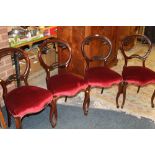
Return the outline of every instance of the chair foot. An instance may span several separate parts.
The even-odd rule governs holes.
[[[150,106],[152,107],[153,108],[154,108],[154,104]]]
[[[88,114],[90,102],[90,87],[89,85],[85,91],[85,97],[84,101],[83,106],[84,115],[87,116]]]
[[[53,128],[55,128],[57,123],[57,112],[56,99],[53,99],[53,100],[51,104],[50,115],[50,121]]]

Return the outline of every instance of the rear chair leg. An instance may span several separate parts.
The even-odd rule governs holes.
[[[53,128],[56,126],[57,122],[57,111],[56,98],[54,99],[53,100],[51,104],[50,115],[50,121]]]
[[[85,96],[83,106],[84,115],[87,115],[88,113],[90,102],[90,86],[88,86],[85,91]]]
[[[101,93],[102,94],[103,94],[104,88],[102,88]]]
[[[138,86],[137,94],[138,93],[139,93],[141,86]]]
[[[67,100],[67,95],[65,98],[65,103]]]
[[[155,89],[154,91],[151,98],[151,107],[154,108],[154,104],[153,101],[155,97]]]

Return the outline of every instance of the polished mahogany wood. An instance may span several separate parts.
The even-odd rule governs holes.
[[[134,58],[138,59],[142,61],[142,67],[146,68],[145,67],[145,62],[150,53],[152,48],[152,44],[150,40],[147,36],[143,35],[132,35],[125,37],[121,42],[121,47],[120,47],[122,54],[124,57],[125,62],[124,67],[127,67],[128,63],[128,61]],[[147,49],[144,55],[142,56],[137,54],[133,54],[129,56],[126,53],[130,48],[127,47],[132,47],[131,44],[133,45],[134,42],[137,41],[137,40],[145,42],[146,45],[147,43]],[[123,101],[121,107],[122,108],[124,107],[126,96],[126,91],[128,84],[126,81],[122,81],[124,82],[120,83],[119,88],[116,99],[117,106],[118,104],[118,100],[120,95],[122,94],[123,96]],[[151,103],[152,107],[154,107],[153,100],[155,96],[155,92],[154,92],[151,99]],[[137,93],[139,93],[140,87],[139,85],[138,88]]]

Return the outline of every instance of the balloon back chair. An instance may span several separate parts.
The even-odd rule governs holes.
[[[67,68],[71,60],[72,56],[71,52],[71,48],[68,43],[62,40],[55,38],[53,39],[49,39],[40,44],[39,49],[38,55],[41,66],[45,69],[46,73],[46,81],[48,90],[50,90],[53,94],[53,102],[56,106],[57,99],[61,97],[66,97],[70,96],[71,97],[75,95],[79,92],[86,89],[87,88],[87,84],[84,79],[84,78],[78,76],[72,73],[67,72],[65,69]],[[51,50],[49,45],[51,44],[55,44],[58,48],[59,49],[58,52],[56,50],[52,50],[52,52],[56,52],[56,54],[59,52],[63,52],[64,55],[66,59],[65,62],[61,63],[61,64],[58,62],[57,61],[49,65],[50,64],[47,64],[43,58],[43,54],[44,55],[49,51],[47,50]],[[65,70],[63,73],[59,73],[51,76],[50,73],[55,69],[61,69]]]
[[[116,72],[107,67],[107,62],[112,52],[112,44],[110,40],[107,37],[96,34],[96,35],[89,36],[85,38],[82,42],[81,46],[81,50],[84,58],[86,62],[85,74],[85,78],[88,83],[88,86],[85,92],[85,99],[83,105],[84,114],[87,115],[88,113],[89,106],[90,102],[90,93],[91,87],[98,87],[102,88],[101,94],[102,92],[103,94],[103,89],[106,87],[110,87],[114,84],[118,84],[122,81],[122,77]],[[105,56],[100,56],[96,55],[91,57],[88,57],[88,55],[85,49],[86,49],[86,46],[90,46],[91,48],[91,44],[90,43],[94,41],[98,41],[102,43],[102,45],[104,45],[108,47],[108,50],[105,55],[104,51],[105,52],[103,49],[102,54],[102,55],[104,54]],[[90,67],[90,63],[94,62],[98,61],[96,62],[102,62],[103,64],[96,67]],[[100,49],[100,45],[96,48]],[[95,52],[97,51],[92,51],[92,53]],[[118,105],[117,106],[118,108]]]
[[[123,81],[120,85],[120,87],[117,96],[117,102],[120,95],[121,94],[123,94],[123,101],[121,107],[122,109],[124,105],[126,97],[126,91],[128,84],[133,84],[137,86],[138,86],[137,94],[139,91],[141,89],[139,88],[148,84],[155,83],[155,72],[145,66],[145,62],[150,53],[152,48],[152,44],[148,37],[144,35],[132,35],[124,38],[121,43],[121,51],[124,57],[125,62],[122,73]],[[133,42],[137,42],[139,41],[144,44],[146,48],[145,47],[146,52],[142,55],[143,54],[133,54],[127,55],[127,51],[130,50],[126,47],[130,46],[131,48],[130,44],[133,44]],[[132,60],[130,59],[138,59],[142,61],[142,66],[140,66],[132,65],[128,66],[128,60]],[[151,104],[153,108],[154,107],[153,100],[155,95],[155,91],[152,96],[152,100]]]
[[[3,57],[8,56],[15,57],[20,61],[25,61],[26,66],[24,71],[20,74],[17,77],[17,74],[13,74],[9,76],[6,80],[0,79],[0,83],[3,89],[3,97],[8,116],[8,125],[10,128],[11,122],[11,116],[13,116],[15,120],[16,128],[22,128],[22,122],[21,124],[22,118],[26,115],[28,115],[40,112],[42,110],[49,104],[51,105],[51,110],[50,117],[53,113],[55,112],[52,104],[52,100],[53,96],[51,92],[45,89],[39,87],[33,86],[29,86],[28,83],[28,77],[30,69],[30,61],[28,57],[27,53],[26,53],[20,49],[14,48],[2,48],[4,49],[0,49],[0,61]],[[20,81],[25,83],[25,85],[21,86],[18,87],[9,92],[8,91],[7,86],[13,82],[17,80],[18,78]],[[51,122],[52,120],[51,116],[50,118]]]

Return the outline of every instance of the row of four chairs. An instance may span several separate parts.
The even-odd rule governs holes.
[[[126,90],[128,83],[133,83],[138,85],[138,91],[141,86],[155,82],[155,72],[145,67],[145,61],[151,51],[152,45],[150,41],[146,36],[138,35],[134,35],[126,37],[122,42],[121,46],[121,50],[125,59],[125,64],[123,70],[122,75],[119,74],[106,66],[108,59],[112,52],[112,43],[107,37],[96,34],[91,36],[86,37],[81,44],[81,50],[86,62],[85,76],[82,78],[72,73],[67,72],[62,74],[58,74],[53,76],[49,75],[51,71],[57,68],[67,68],[72,58],[72,53],[70,45],[66,42],[58,39],[57,38],[49,39],[40,44],[38,49],[38,56],[40,63],[46,72],[46,76],[47,90],[36,86],[28,86],[28,77],[30,70],[30,60],[26,52],[20,49],[14,48],[8,48],[0,49],[0,59],[5,56],[10,55],[14,56],[15,55],[19,57],[19,60],[25,60],[26,64],[25,70],[22,75],[17,76],[16,74],[9,76],[7,80],[0,80],[0,83],[3,89],[3,96],[8,116],[8,125],[10,128],[11,122],[11,117],[12,115],[15,119],[16,128],[22,128],[22,124],[21,121],[24,116],[31,114],[37,113],[42,110],[49,105],[50,107],[50,113],[49,117],[53,128],[56,126],[58,114],[57,113],[57,100],[61,97],[75,96],[78,92],[83,91],[85,92],[83,107],[84,114],[87,115],[90,103],[90,92],[92,87],[99,87],[104,88],[112,86],[113,84],[117,84],[119,89],[116,98],[116,105],[118,109],[119,107],[118,100],[120,95],[123,94],[123,102],[121,107],[123,108],[125,102],[126,94]],[[58,44],[56,45],[62,49],[58,52],[68,51],[67,57],[68,56],[67,60],[62,65],[56,62],[51,65],[46,64],[43,58],[43,54],[44,55],[50,50],[51,44]],[[125,48],[129,43],[133,42],[136,38],[145,40],[148,44],[148,49],[146,53],[143,57],[136,55],[127,56],[125,53]],[[85,46],[90,44],[93,40],[97,40],[108,46],[108,52],[106,56],[93,56],[92,58],[88,57],[85,50]],[[15,89],[8,93],[7,89],[7,85],[17,80],[18,79],[25,82],[25,86],[21,86]],[[143,60],[143,66],[127,66],[128,59],[132,59],[133,58],[137,58]],[[104,66],[94,67],[90,67],[90,63],[94,61],[100,61],[104,62]],[[152,107],[154,107],[153,100],[155,96],[155,91],[152,96]],[[4,121],[2,121],[4,126]]]

